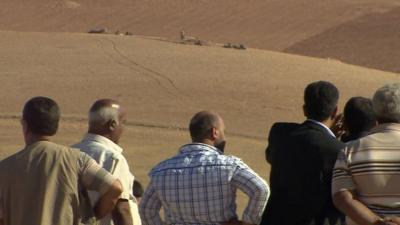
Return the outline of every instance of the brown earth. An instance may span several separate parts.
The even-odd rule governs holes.
[[[303,88],[307,83],[317,80],[328,80],[336,84],[341,92],[341,106],[349,97],[358,95],[371,96],[376,88],[390,82],[399,81],[397,74],[364,68],[343,63],[339,61],[320,59],[254,49],[242,50],[227,49],[216,46],[203,47],[130,36],[55,33],[13,32],[1,31],[0,36],[0,82],[2,86],[0,93],[2,97],[0,120],[0,159],[15,152],[23,147],[23,143],[18,118],[24,102],[33,96],[40,95],[50,96],[60,104],[63,116],[59,133],[55,138],[57,142],[69,145],[78,142],[86,130],[86,112],[95,99],[107,97],[119,99],[129,112],[129,124],[121,144],[126,149],[125,153],[136,177],[146,185],[148,181],[147,172],[158,162],[176,153],[180,145],[187,143],[189,139],[186,128],[189,119],[196,112],[203,109],[210,109],[219,112],[226,121],[228,142],[227,154],[234,154],[244,159],[254,170],[268,180],[268,167],[264,159],[264,152],[268,130],[275,121],[300,121],[304,119],[301,112]],[[239,200],[239,208],[243,210],[246,200],[242,195]]]
[[[93,27],[106,27],[111,32],[119,31],[124,32],[128,31],[138,35],[162,37],[174,40],[178,39],[180,30],[185,30],[190,35],[205,40],[222,43],[242,43],[251,47],[326,58],[334,58],[345,62],[378,69],[396,72],[400,71],[399,39],[400,35],[399,20],[399,12],[400,2],[396,0],[340,0],[330,1],[308,0],[247,0],[243,1],[221,0],[216,1],[200,0],[115,0],[111,2],[107,0],[1,0],[0,5],[0,30],[58,32],[86,32]]]
[[[319,34],[297,43],[284,50],[285,52],[297,54],[306,55],[323,58],[335,58],[349,63],[382,70],[387,70],[399,73],[400,71],[400,14],[400,7],[384,12],[378,12],[362,16],[358,18],[331,28]]]

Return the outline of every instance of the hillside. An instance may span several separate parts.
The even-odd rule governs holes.
[[[349,1],[345,0],[329,1],[307,0],[253,0],[241,1],[221,0],[217,1],[197,0],[115,0],[111,1],[103,0],[34,0],[30,1],[16,0],[1,0],[0,5],[0,30],[58,32],[86,32],[93,27],[105,27],[112,33],[116,31],[124,32],[128,31],[138,35],[162,37],[174,40],[178,39],[180,30],[184,30],[190,35],[206,40],[222,43],[242,43],[251,47],[326,58],[333,58],[359,65],[378,69],[399,72],[400,68],[398,62],[400,58],[398,40],[400,33],[398,21],[400,2],[395,0],[357,0]]]
[[[87,129],[86,114],[91,104],[98,98],[117,98],[128,109],[128,124],[121,143],[125,150],[124,154],[127,158],[136,178],[146,185],[148,181],[147,173],[158,162],[175,154],[180,146],[190,141],[186,127],[191,116],[199,110],[210,109],[219,112],[225,120],[227,131],[227,147],[226,154],[232,154],[240,157],[266,179],[268,179],[268,166],[264,159],[264,150],[267,143],[266,139],[269,128],[275,121],[302,121],[302,100],[304,85],[316,80],[329,80],[336,84],[341,92],[341,106],[349,97],[358,95],[371,96],[377,87],[389,82],[400,81],[397,74],[379,71],[346,64],[335,60],[327,60],[254,49],[242,50],[227,49],[216,46],[199,46],[178,44],[170,42],[129,36],[53,33],[4,32],[0,33],[0,82],[2,86],[0,93],[2,97],[0,119],[0,160],[24,147],[19,118],[24,102],[33,96],[40,95],[48,96],[54,99],[60,104],[62,115],[59,132],[55,137],[56,142],[68,145],[78,142]],[[240,195],[238,203],[242,211],[247,199]]]

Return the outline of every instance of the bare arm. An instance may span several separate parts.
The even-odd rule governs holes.
[[[78,166],[80,167],[80,180],[84,188],[98,192],[100,196],[94,207],[94,213],[97,219],[101,219],[113,210],[122,192],[122,183],[111,174],[104,169],[99,166],[91,157],[81,152],[80,158],[78,162]]]
[[[129,201],[125,199],[119,199],[116,206],[113,211],[112,214],[112,218],[114,222],[115,225],[133,225],[133,216],[132,216],[129,204]]]
[[[333,195],[333,201],[335,205],[338,209],[344,213],[356,223],[358,224],[369,225],[379,224],[383,219],[375,214],[361,202],[354,198],[352,192],[345,190],[338,192]]]
[[[113,210],[122,192],[122,188],[121,183],[117,179],[112,185],[100,198],[96,204],[94,208],[95,216],[99,219],[103,218],[105,216]]]
[[[400,217],[388,217],[384,219],[386,223],[385,225],[400,225]]]

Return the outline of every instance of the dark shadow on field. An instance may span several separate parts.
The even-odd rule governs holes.
[[[391,10],[383,13],[376,13],[363,16],[351,21],[344,23],[301,42],[299,42],[284,50],[284,52],[323,58],[333,58],[348,63],[376,69],[400,73],[400,7]]]

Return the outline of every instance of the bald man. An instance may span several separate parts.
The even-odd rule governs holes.
[[[130,171],[129,166],[126,159],[123,155],[123,150],[118,144],[124,129],[124,125],[126,121],[127,114],[123,107],[117,101],[110,99],[100,99],[93,104],[89,112],[89,127],[88,132],[80,143],[73,146],[86,153],[94,159],[105,169],[111,173],[121,181],[123,187],[123,191],[113,212],[108,215],[100,221],[100,225],[133,225],[141,225],[140,218],[138,213],[137,204],[132,192],[134,177]],[[90,203],[94,205],[98,198],[97,194],[89,191]]]
[[[139,209],[143,225],[182,224],[255,224],[259,223],[269,195],[269,189],[266,182],[237,157],[224,155],[225,139],[225,128],[223,120],[218,114],[206,111],[198,112],[191,120],[189,127],[192,143],[182,146],[177,155],[158,164],[150,173],[151,181],[140,203]],[[241,190],[250,197],[248,204],[244,212],[242,221],[238,220],[235,201],[237,188]],[[165,213],[165,223],[161,219],[159,213],[162,206]]]

